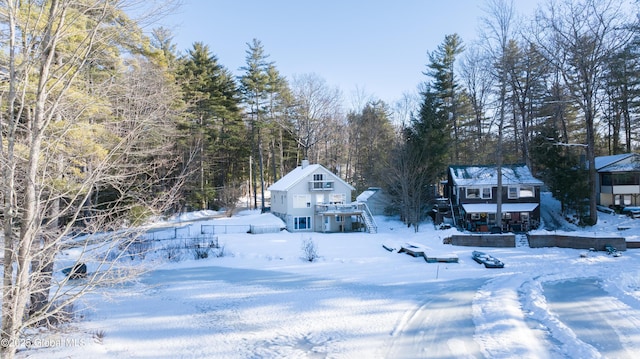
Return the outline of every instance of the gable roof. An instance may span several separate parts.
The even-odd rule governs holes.
[[[640,156],[634,153],[628,153],[626,154],[622,154],[607,156],[600,156],[595,158],[595,165],[596,171],[603,172],[613,172],[634,171],[640,170]],[[627,159],[631,159],[631,161],[626,161]]]
[[[305,166],[299,166],[287,174],[268,188],[269,191],[288,191],[292,187],[312,174],[319,172],[330,175],[336,180],[342,183],[353,191],[355,188],[327,169],[319,164],[310,164]]]
[[[356,197],[356,201],[361,202],[365,202],[370,198],[374,196],[382,190],[378,187],[369,187],[368,189],[364,191]]]
[[[497,185],[497,168],[494,166],[450,166],[449,170],[452,180],[455,185],[464,186],[478,186]],[[523,164],[518,165],[506,165],[502,166],[502,181],[503,185],[513,185],[517,184],[534,185],[543,185],[544,183],[534,177],[528,167]]]

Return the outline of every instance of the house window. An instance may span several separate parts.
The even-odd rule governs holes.
[[[294,229],[299,230],[310,229],[311,227],[311,218],[309,217],[295,217],[294,220]]]
[[[330,200],[330,204],[344,204],[345,202],[346,195],[343,193],[333,193],[329,195]]]
[[[491,187],[482,187],[480,188],[466,188],[466,198],[489,199],[493,198],[492,197]]]
[[[522,198],[530,198],[535,197],[535,190],[533,186],[521,186],[519,192],[519,197]]]
[[[293,196],[293,208],[310,208],[311,206],[311,195],[306,194],[299,194]]]
[[[491,187],[486,187],[482,188],[482,198],[485,199],[491,199]]]
[[[322,189],[324,185],[323,180],[323,174],[319,173],[321,174],[313,174],[313,188],[316,189]]]
[[[478,188],[466,188],[466,198],[480,198],[480,189]]]
[[[514,199],[518,198],[518,188],[516,187],[508,187],[508,198],[510,199]]]
[[[525,186],[517,187],[513,186],[515,187],[508,187],[508,198],[510,199],[525,198],[530,198],[535,197],[535,190],[533,186]]]
[[[503,220],[504,219],[511,219],[511,213],[509,212],[504,212],[506,213],[502,213]]]
[[[471,213],[470,216],[471,220],[480,220],[480,214],[478,213]]]
[[[638,175],[635,173],[616,173],[612,175],[613,185],[635,185],[639,184]]]
[[[336,222],[342,222],[343,220],[343,216],[336,216]]]
[[[614,205],[619,206],[630,206],[631,204],[631,195],[615,195],[614,200]]]

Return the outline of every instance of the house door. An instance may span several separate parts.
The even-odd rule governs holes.
[[[331,228],[330,223],[330,216],[324,216],[324,231],[326,232],[330,231]]]

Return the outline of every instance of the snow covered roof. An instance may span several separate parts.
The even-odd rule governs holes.
[[[602,168],[610,165],[634,155],[629,153],[628,153],[626,154],[622,154],[607,156],[600,156],[595,158],[595,166],[596,170],[600,170]]]
[[[309,176],[319,171],[334,177],[334,179],[349,187],[352,191],[356,189],[350,185],[321,165],[319,164],[308,164],[303,166],[299,166],[287,174],[268,188],[269,191],[286,191]]]
[[[595,167],[598,172],[619,172],[640,171],[640,156],[634,153],[626,153],[628,154],[623,154],[608,156],[601,156],[595,158]]]
[[[356,197],[356,201],[361,202],[365,202],[374,195],[381,190],[377,187],[370,187],[370,188],[364,191],[359,195]]]
[[[463,186],[497,185],[497,170],[495,166],[451,166],[449,169],[454,185]],[[543,185],[543,182],[535,178],[527,166],[523,165],[504,165],[502,168],[502,181],[503,185],[513,185],[517,184],[534,185]]]

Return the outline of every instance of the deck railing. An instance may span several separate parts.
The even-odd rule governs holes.
[[[359,203],[351,203],[349,204],[316,204],[315,209],[316,213],[325,213],[329,212],[334,213],[359,213],[363,211],[363,206]]]

